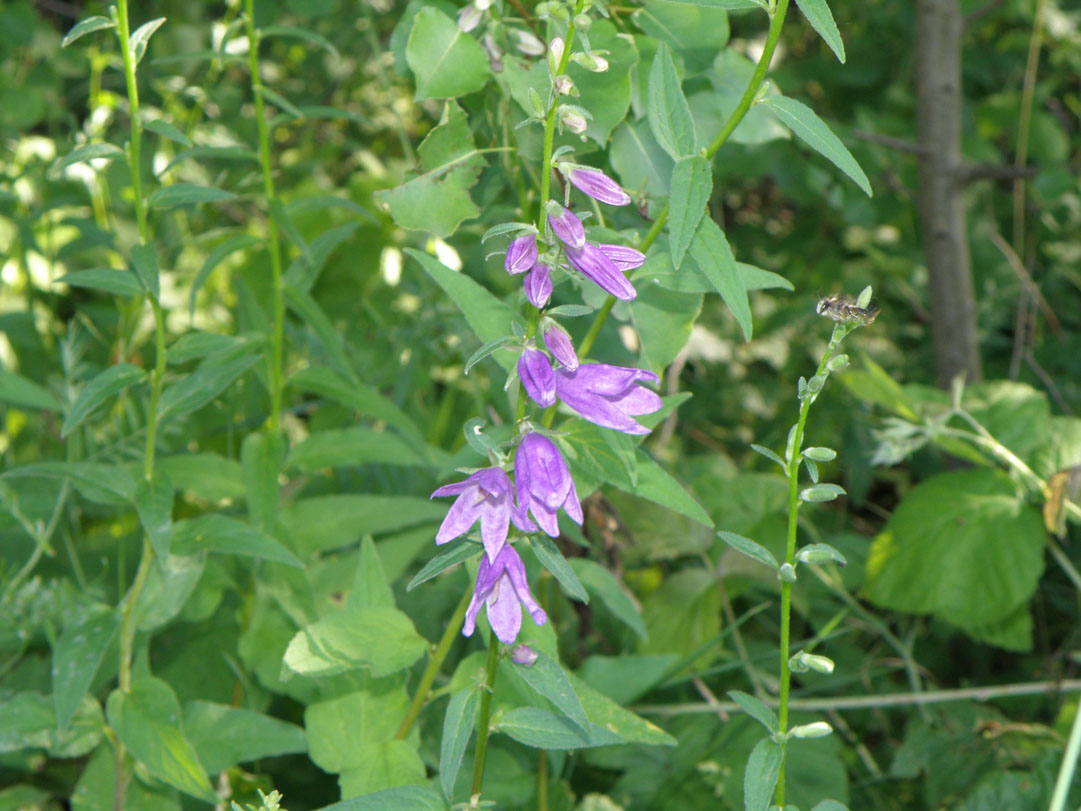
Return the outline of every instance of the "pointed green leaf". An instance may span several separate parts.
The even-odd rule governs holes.
[[[305,263],[312,263],[312,254],[309,246],[286,211],[279,199],[273,197],[269,204],[269,210],[274,221],[299,251]]]
[[[636,487],[626,491],[678,512],[708,527],[712,527],[713,523],[705,509],[684,489],[682,485],[662,468],[640,448],[637,448],[637,459],[638,481]]]
[[[300,390],[317,394],[331,399],[370,418],[384,421],[415,441],[421,442],[421,432],[412,418],[375,388],[365,383],[351,379],[326,367],[312,366],[294,373],[288,380],[289,385]]]
[[[124,466],[85,462],[42,462],[21,465],[3,472],[4,477],[39,477],[70,480],[80,493],[96,503],[119,505],[133,500],[136,483],[130,472]]]
[[[184,706],[183,726],[186,736],[196,750],[199,760],[210,774],[217,774],[238,764],[287,754],[306,753],[308,748],[304,729],[282,720],[250,710],[200,700],[191,702]]]
[[[724,233],[712,219],[705,217],[701,221],[689,249],[690,255],[702,272],[720,295],[740,326],[745,339],[749,341],[752,335],[752,322],[747,290],[737,269],[734,256]]]
[[[363,679],[361,688],[332,698],[315,701],[309,704],[304,712],[304,725],[309,743],[311,761],[326,772],[339,773],[358,765],[362,757],[359,750],[363,742],[379,743],[391,740],[409,711],[410,699],[401,678],[389,677],[385,679]]]
[[[504,659],[501,664],[503,668],[524,681],[535,691],[550,701],[583,732],[588,733],[590,729],[590,723],[569,679],[559,663],[544,653],[538,651],[538,658],[530,665],[519,665],[508,659]]]
[[[779,565],[772,553],[767,549],[756,542],[735,533],[721,530],[717,532],[717,536],[730,546],[745,555],[764,564],[774,570],[778,569]]]
[[[190,316],[194,320],[196,296],[208,277],[218,265],[234,252],[251,248],[262,243],[261,239],[249,234],[241,234],[226,240],[214,248],[208,256],[193,280],[190,295]]]
[[[295,120],[299,120],[305,117],[303,111],[285,97],[265,86],[261,86],[259,90],[265,101],[282,111],[290,118]]]
[[[82,20],[72,27],[64,37],[61,43],[61,48],[66,47],[78,39],[87,34],[104,29],[115,28],[115,23],[108,18],[100,15],[90,17]]]
[[[732,690],[728,692],[728,696],[737,704],[751,717],[763,725],[770,734],[779,731],[779,721],[775,713],[757,698],[741,691]]]
[[[0,368],[0,402],[4,402],[20,408],[59,411],[62,406],[49,391],[25,377],[16,373]]]
[[[273,25],[260,29],[259,37],[264,40],[268,38],[277,37],[300,39],[323,49],[336,58],[341,56],[331,42],[324,37],[310,30],[289,25]]]
[[[107,399],[134,384],[141,382],[145,376],[145,371],[131,364],[121,363],[107,368],[83,386],[67,414],[61,429],[61,436],[66,437],[76,428],[98,407]]]
[[[809,107],[794,99],[779,95],[765,98],[760,103],[766,105],[777,114],[778,118],[794,132],[799,138],[832,163],[858,185],[868,196],[872,196],[871,186],[865,174],[849,151],[831,130]]]
[[[145,54],[149,39],[166,20],[166,18],[163,17],[154,19],[143,24],[131,34],[129,41],[129,47],[134,57],[135,63],[137,66]]]
[[[401,811],[406,808],[412,811],[447,811],[448,807],[436,790],[428,786],[410,785],[381,790],[365,795],[344,800],[322,808],[316,811]]]
[[[284,291],[286,300],[290,309],[301,317],[315,333],[319,344],[325,352],[332,366],[339,372],[353,378],[354,373],[339,334],[330,320],[312,296],[307,292],[299,290],[287,285]]]
[[[642,638],[647,636],[646,626],[637,607],[616,578],[610,571],[594,561],[584,558],[571,558],[569,564],[592,597],[599,598],[606,608]]]
[[[48,174],[53,177],[57,176],[66,168],[77,163],[82,163],[97,159],[108,159],[123,158],[125,154],[120,148],[110,143],[91,143],[79,146],[55,162],[49,170]]]
[[[778,778],[782,757],[782,748],[771,739],[767,738],[760,741],[751,752],[746,765],[744,779],[744,811],[767,811],[770,805]]]
[[[693,238],[699,223],[705,213],[705,208],[712,191],[713,180],[708,161],[699,154],[679,159],[673,169],[670,185],[669,220],[670,250],[674,267],[678,269]]]
[[[160,292],[159,270],[155,245],[140,243],[132,248],[131,255],[131,262],[136,274],[145,288],[154,299],[159,299]]]
[[[602,727],[591,725],[588,731],[584,731],[565,717],[537,707],[517,707],[504,713],[497,723],[495,729],[528,746],[540,749],[575,749],[624,743],[620,736]]]
[[[382,608],[393,608],[395,604],[393,593],[387,580],[379,554],[371,537],[367,536],[362,540],[353,587],[347,601],[347,607],[351,609]]]
[[[241,447],[241,466],[244,477],[249,520],[253,526],[266,533],[271,532],[275,525],[275,516],[279,498],[279,477],[285,452],[284,441],[280,434],[266,434],[259,432],[246,436]]]
[[[546,535],[537,533],[529,536],[530,545],[540,563],[550,572],[569,594],[584,603],[589,603],[589,597],[574,571],[551,539]]]
[[[412,526],[442,521],[448,506],[421,497],[368,494],[332,494],[306,498],[281,507],[278,514],[279,523],[284,529],[293,549],[303,557],[321,550],[353,545],[365,535],[375,535]]]
[[[283,678],[290,672],[306,676],[330,676],[366,667],[374,677],[389,675],[410,666],[427,650],[428,644],[416,631],[411,619],[399,610],[391,608],[368,608],[357,610],[348,607],[310,624],[297,633],[289,643],[283,661]]]
[[[411,591],[417,586],[435,577],[447,569],[473,557],[482,552],[483,548],[481,544],[463,539],[453,545],[450,549],[435,556],[417,573],[407,586],[406,590]]]
[[[357,747],[357,764],[341,773],[339,783],[343,798],[355,797],[390,788],[426,783],[426,768],[415,743],[405,740],[394,739],[378,743],[365,741]]]
[[[433,6],[424,5],[415,18],[406,47],[406,59],[416,78],[415,100],[458,97],[480,89],[486,83],[491,72],[488,58],[478,43],[467,33],[462,31],[454,20]]]
[[[201,551],[247,556],[271,561],[299,568],[304,566],[292,552],[275,539],[247,523],[216,513],[210,513],[196,518],[177,521],[173,526],[171,540],[172,551],[178,555],[192,555]]]
[[[143,121],[143,128],[160,136],[181,144],[186,147],[192,147],[192,142],[184,133],[171,123],[163,119],[154,119],[152,120]]]
[[[181,555],[172,554],[167,558],[157,558],[148,575],[145,586],[139,595],[135,610],[136,626],[140,631],[153,631],[164,626],[179,614],[191,596],[205,570],[206,554]]]
[[[476,724],[476,717],[479,701],[479,692],[475,689],[456,691],[449,701],[445,714],[440,749],[439,774],[440,784],[447,799],[453,801],[453,787],[473,730]]]
[[[156,190],[148,196],[147,203],[153,208],[168,208],[185,205],[219,202],[225,200],[233,199],[236,194],[220,189],[188,183],[176,183]]]
[[[91,685],[119,625],[116,612],[106,605],[94,605],[73,615],[53,647],[52,662],[52,677],[53,697],[57,726],[62,730],[67,727]]]
[[[105,269],[90,269],[71,273],[56,279],[54,283],[63,283],[73,287],[78,287],[101,290],[115,295],[128,296],[142,295],[146,290],[136,275],[131,270]]]
[[[648,118],[651,131],[663,149],[674,160],[693,155],[697,149],[696,130],[669,47],[666,42],[661,42],[655,55],[650,72],[648,86]]]
[[[347,429],[321,431],[313,434],[292,449],[285,462],[285,467],[308,473],[332,467],[349,467],[375,463],[403,466],[433,467],[433,461],[419,454],[412,445],[394,433],[361,426],[355,426]]]
[[[192,374],[173,383],[163,392],[159,405],[159,418],[189,413],[209,403],[258,360],[264,341],[244,338],[239,340],[231,346],[214,353],[203,360]]]
[[[797,4],[809,22],[831,49],[842,64],[846,61],[844,47],[841,36],[826,0],[796,0]]]

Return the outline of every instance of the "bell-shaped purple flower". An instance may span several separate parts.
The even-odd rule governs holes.
[[[577,369],[579,361],[568,333],[554,321],[545,319],[548,323],[543,332],[544,343],[549,352],[557,359],[562,366],[570,370]]]
[[[638,385],[639,381],[657,382],[657,376],[646,370],[601,364],[580,364],[576,370],[556,369],[556,389],[558,397],[581,416],[590,422],[630,434],[644,435],[651,432],[630,417],[656,412],[664,404],[655,392]]]
[[[535,531],[535,527],[513,502],[511,482],[505,471],[496,466],[477,471],[463,481],[443,486],[432,493],[431,497],[458,496],[445,517],[436,536],[436,544],[444,544],[466,533],[480,520],[482,540],[489,559],[494,560],[504,546],[511,521],[523,532]]]
[[[599,247],[587,242],[581,249],[566,248],[565,253],[568,261],[573,268],[584,275],[610,294],[622,300],[633,300],[636,296],[636,290],[612,261]]]
[[[528,433],[521,440],[515,454],[515,483],[519,509],[525,514],[532,513],[533,518],[543,531],[554,538],[559,536],[557,512],[562,507],[570,518],[580,525],[584,522],[582,510],[570,471],[554,443],[542,434]]]
[[[527,348],[520,357],[517,366],[518,374],[523,386],[530,397],[539,405],[545,408],[555,404],[556,399],[554,370],[546,354],[535,348]]]
[[[482,603],[486,604],[488,621],[497,638],[506,645],[513,644],[521,628],[521,606],[525,606],[536,624],[541,625],[547,621],[547,615],[530,594],[524,563],[512,544],[506,544],[490,563],[487,556],[481,558],[474,594],[467,609],[463,629],[464,636],[471,636],[475,629],[476,619]]]
[[[509,245],[505,261],[505,270],[512,275],[517,275],[529,271],[537,261],[538,251],[535,234],[529,233],[515,238]]]
[[[574,213],[553,201],[548,202],[548,222],[553,232],[562,243],[569,249],[580,249],[586,244],[584,228],[580,219]]]
[[[577,188],[585,194],[601,202],[615,206],[625,205],[631,201],[630,197],[615,181],[599,170],[593,168],[576,166],[570,169],[564,173],[569,181]]]
[[[605,256],[607,256],[620,271],[632,270],[642,265],[646,258],[643,253],[631,247],[617,244],[602,243],[597,246]]]
[[[523,283],[527,298],[531,304],[539,309],[546,306],[552,295],[553,287],[549,267],[542,262],[537,262],[524,278]]]

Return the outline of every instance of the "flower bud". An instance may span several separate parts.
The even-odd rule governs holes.
[[[585,233],[581,220],[572,212],[554,201],[549,201],[547,205],[548,223],[556,237],[569,248],[580,249],[585,245]]]
[[[547,407],[552,405],[556,402],[555,375],[548,357],[541,351],[534,348],[527,348],[520,357],[517,366],[518,374],[527,393],[540,407]]]
[[[575,62],[588,71],[600,73],[608,71],[609,63],[605,58],[596,54],[590,53],[576,52],[571,58]]]
[[[554,321],[546,318],[542,333],[545,345],[549,352],[558,360],[561,365],[570,371],[574,370],[578,367],[579,361],[568,333]]]
[[[481,42],[482,47],[489,58],[490,63],[494,72],[502,72],[503,68],[502,57],[503,53],[501,48],[490,34],[485,34]]]
[[[827,657],[808,653],[801,650],[791,658],[789,664],[791,669],[795,672],[806,672],[809,670],[828,675],[832,673],[835,666],[833,661]]]
[[[554,79],[554,88],[557,95],[567,96],[568,95],[578,95],[577,89],[572,79],[564,73]]]
[[[617,183],[603,172],[597,169],[581,166],[574,166],[564,171],[561,167],[561,172],[565,175],[570,183],[585,194],[601,202],[615,206],[623,206],[632,200]]]
[[[827,365],[827,369],[831,371],[835,371],[846,368],[849,364],[849,359],[846,353],[835,357],[830,360]]]
[[[789,733],[790,737],[795,738],[810,739],[828,736],[832,733],[832,727],[826,722],[820,721],[804,725],[799,725],[792,728]]]
[[[588,122],[584,115],[572,108],[567,108],[563,107],[560,113],[560,122],[564,126],[571,132],[580,135],[586,131],[588,127]]]
[[[516,275],[527,272],[537,262],[538,252],[535,234],[527,233],[513,239],[508,248],[505,261],[505,270],[512,275]]]
[[[543,42],[537,37],[529,31],[517,30],[514,33],[517,38],[517,48],[523,53],[529,56],[542,56],[545,52],[545,47]]]
[[[542,262],[537,262],[532,269],[524,278],[523,283],[527,298],[534,307],[542,308],[549,302],[553,288],[549,267]]]
[[[786,583],[794,583],[797,579],[796,573],[794,567],[789,563],[785,562],[778,568],[778,579]]]
[[[592,18],[586,14],[577,14],[573,20],[573,24],[576,30],[581,31],[587,31],[591,28],[592,22]]]
[[[547,55],[547,63],[552,76],[558,75],[560,71],[559,68],[562,58],[564,50],[564,40],[560,37],[554,37],[549,45]]]
[[[528,98],[533,116],[538,119],[542,120],[546,118],[547,112],[543,101],[540,95],[534,88],[530,87],[528,91]]]
[[[624,272],[637,268],[643,264],[646,258],[643,253],[631,247],[622,245],[601,243],[598,247],[612,262],[620,271]]]
[[[461,9],[458,15],[458,28],[463,32],[469,32],[475,29],[483,16],[482,12],[475,3],[471,3]]]
[[[539,657],[538,653],[527,645],[521,644],[517,644],[511,650],[511,659],[516,664],[528,667],[533,665]]]

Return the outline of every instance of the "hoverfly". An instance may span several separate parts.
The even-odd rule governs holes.
[[[817,314],[839,322],[849,322],[854,321],[865,326],[873,323],[879,312],[879,307],[872,305],[862,307],[858,306],[850,297],[843,294],[833,294],[819,300],[816,306]]]

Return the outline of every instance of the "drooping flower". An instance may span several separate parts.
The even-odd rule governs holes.
[[[529,233],[517,237],[512,240],[508,248],[505,260],[505,270],[512,275],[516,275],[529,271],[537,261],[538,251],[535,234]]]
[[[553,285],[550,275],[550,268],[542,262],[537,262],[524,278],[523,283],[527,298],[532,305],[538,308],[543,308],[549,302],[553,289]]]
[[[601,202],[615,206],[625,205],[631,201],[630,197],[616,182],[601,171],[590,167],[574,166],[564,172],[569,182],[585,194]]]
[[[547,621],[547,615],[530,594],[524,563],[512,544],[506,544],[491,562],[486,555],[481,558],[474,594],[467,609],[463,629],[464,636],[471,636],[475,629],[476,619],[482,603],[486,604],[488,620],[497,638],[506,645],[513,644],[521,628],[521,606],[525,606],[536,624],[541,625]]]
[[[517,366],[519,377],[528,395],[539,405],[546,408],[554,404],[556,399],[554,370],[546,354],[535,348],[527,348],[520,357]]]
[[[568,245],[565,250],[566,258],[573,268],[584,275],[610,294],[622,300],[633,300],[637,294],[635,289],[609,257],[597,246],[586,242],[581,249],[574,249]]]
[[[647,260],[643,253],[632,247],[617,244],[601,243],[597,247],[607,256],[620,271],[632,270],[642,265]]]
[[[511,521],[523,532],[535,531],[535,527],[513,502],[511,482],[505,471],[495,466],[477,471],[464,480],[440,487],[430,497],[458,496],[444,519],[436,536],[436,544],[444,544],[466,533],[479,520],[481,524],[481,535],[488,559],[494,560],[504,546]]]
[[[639,381],[658,382],[657,375],[646,370],[601,364],[581,364],[574,370],[559,368],[556,372],[556,391],[559,398],[585,419],[598,425],[633,434],[644,435],[651,431],[630,417],[651,413],[660,409],[663,404],[657,393],[638,385]]]
[[[581,221],[577,215],[553,201],[549,201],[547,208],[548,214],[548,222],[553,232],[562,243],[569,249],[580,250],[585,244],[585,232]]]
[[[554,321],[546,318],[547,325],[543,329],[543,336],[545,345],[549,352],[565,367],[570,370],[577,369],[579,361],[568,333]]]
[[[559,533],[557,511],[562,507],[570,518],[580,525],[583,521],[582,510],[570,471],[555,444],[545,436],[535,433],[529,433],[522,438],[516,451],[514,472],[518,505],[523,514],[531,513],[534,520],[549,536],[558,537]]]

